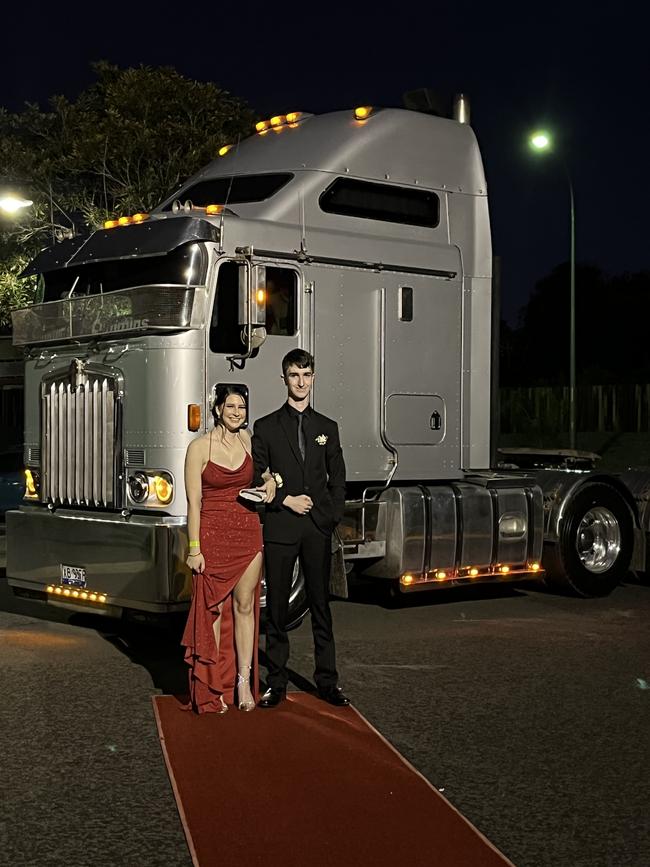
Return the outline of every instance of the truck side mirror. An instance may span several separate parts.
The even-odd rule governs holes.
[[[266,300],[267,296],[266,281],[266,265],[253,265],[249,268],[243,266],[239,271],[239,324],[243,326],[249,326],[253,329],[266,326]]]

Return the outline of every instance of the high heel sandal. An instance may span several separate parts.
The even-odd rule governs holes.
[[[254,710],[256,706],[254,699],[242,700],[240,696],[240,689],[245,684],[250,687],[250,674],[251,666],[243,666],[242,669],[243,674],[238,672],[237,677],[238,703],[238,710],[248,712]]]
[[[225,714],[228,710],[228,706],[225,702],[223,695],[220,695],[220,700],[221,708],[214,712],[218,715],[222,715]]]

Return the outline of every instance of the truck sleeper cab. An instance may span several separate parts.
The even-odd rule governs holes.
[[[491,245],[486,185],[476,139],[467,124],[410,111],[386,108],[359,119],[350,112],[303,116],[260,131],[205,168],[151,214],[63,243],[40,254],[25,272],[44,275],[44,302],[14,313],[14,342],[26,349],[25,464],[30,482],[23,506],[7,514],[8,578],[14,588],[56,603],[112,612],[127,609],[167,613],[187,606],[192,581],[184,562],[187,543],[183,464],[187,444],[210,424],[210,394],[217,383],[236,383],[247,389],[251,421],[282,403],[281,359],[292,347],[305,347],[317,357],[313,405],[339,422],[348,473],[348,508],[340,530],[346,560],[378,580],[393,582],[403,592],[455,583],[539,577],[545,546],[557,579],[586,594],[607,592],[629,567],[634,539],[643,540],[635,502],[620,481],[603,476],[587,498],[579,492],[587,476],[566,487],[545,474],[489,470],[490,391]],[[299,619],[306,607],[297,573],[292,596],[292,619]]]

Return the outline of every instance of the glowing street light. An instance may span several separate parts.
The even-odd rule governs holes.
[[[8,193],[0,198],[0,210],[1,210],[9,214],[13,214],[25,208],[33,206],[33,201],[22,198]]]
[[[560,157],[560,161],[566,176],[569,189],[570,213],[570,346],[569,405],[570,449],[576,449],[576,367],[575,334],[576,330],[575,321],[575,209],[573,183],[566,163]],[[539,154],[554,153],[552,135],[544,130],[537,130],[529,136],[530,149]]]

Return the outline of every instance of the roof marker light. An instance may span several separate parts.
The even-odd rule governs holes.
[[[303,112],[291,112],[286,115],[286,122],[289,124],[294,124],[298,122],[303,116]]]
[[[354,109],[354,115],[357,120],[364,120],[369,117],[373,110],[373,106],[361,106]]]
[[[118,218],[118,225],[120,226],[124,226],[129,224],[132,222],[132,218],[129,216],[123,216]]]
[[[105,221],[103,225],[104,229],[110,229],[118,226],[119,224],[117,220],[116,219],[113,219]]]
[[[275,115],[270,120],[270,125],[275,128],[283,125],[286,121],[286,117],[282,115]]]
[[[218,150],[218,154],[220,157],[224,156],[233,148],[233,144],[229,144],[222,147]]]
[[[264,121],[260,121],[255,124],[255,128],[258,133],[262,133],[267,131],[269,129],[270,125],[269,121],[265,120]]]
[[[205,207],[206,215],[217,215],[222,214],[224,210],[224,206],[219,204],[210,204]]]
[[[142,213],[137,213],[132,216],[131,219],[133,223],[141,223],[148,219],[150,214],[141,212]]]

